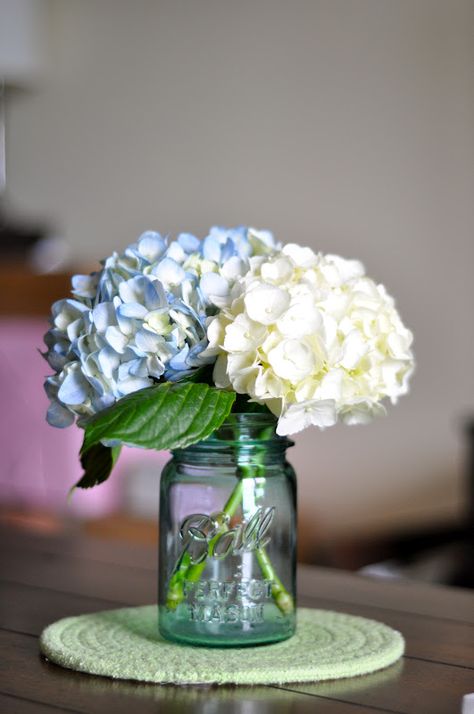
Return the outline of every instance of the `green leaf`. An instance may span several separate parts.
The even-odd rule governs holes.
[[[180,384],[185,382],[189,382],[204,383],[209,385],[213,385],[213,365],[205,365],[195,369],[187,373],[186,372],[184,377],[177,378],[173,383],[176,384]]]
[[[93,416],[84,423],[85,435],[81,451],[81,458],[87,472],[77,486],[85,480],[85,484],[99,483],[108,476],[107,470],[111,458],[104,451],[108,444],[115,448],[119,444],[159,450],[182,448],[208,437],[224,420],[228,415],[235,399],[235,393],[217,389],[205,384],[167,382],[135,392],[121,399],[117,403]],[[93,463],[97,457],[99,464]]]
[[[90,488],[103,482],[108,478],[117,460],[121,450],[121,446],[108,447],[101,443],[97,443],[81,455],[81,464],[84,469],[84,474],[74,488],[81,488],[85,489]]]
[[[260,404],[256,402],[252,402],[247,395],[237,394],[236,399],[232,407],[232,413],[251,413],[272,414],[272,413],[265,404]]]

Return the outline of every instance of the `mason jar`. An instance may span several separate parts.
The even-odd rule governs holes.
[[[231,415],[209,438],[186,448],[176,450],[162,472],[160,494],[159,582],[159,630],[165,638],[178,642],[204,646],[237,647],[275,642],[289,638],[295,632],[296,574],[296,482],[294,470],[286,460],[286,450],[293,442],[275,434],[276,419],[269,414],[246,413]]]

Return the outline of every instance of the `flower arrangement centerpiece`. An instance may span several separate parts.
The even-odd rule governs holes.
[[[113,253],[96,273],[72,277],[72,296],[54,303],[45,356],[54,373],[44,385],[51,402],[47,416],[50,424],[63,428],[75,422],[85,430],[80,457],[85,472],[76,487],[89,488],[107,479],[123,445],[172,450],[173,458],[162,476],[160,507],[160,629],[167,638],[202,644],[240,645],[284,639],[294,632],[295,479],[285,456],[289,436],[311,425],[324,428],[337,423],[364,424],[385,411],[384,399],[394,402],[408,390],[408,381],[413,369],[412,338],[384,287],[367,277],[361,262],[316,253],[308,247],[277,243],[270,232],[239,227],[232,230],[214,226],[203,240],[184,232],[171,241],[149,230],[122,253]]]

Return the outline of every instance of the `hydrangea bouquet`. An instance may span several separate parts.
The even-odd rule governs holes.
[[[284,438],[311,425],[324,428],[341,421],[350,424],[364,423],[384,412],[383,399],[394,401],[406,392],[413,367],[412,334],[403,324],[386,289],[366,276],[361,262],[314,253],[310,248],[276,243],[270,232],[239,227],[232,229],[213,227],[203,241],[186,232],[171,241],[149,230],[123,252],[105,259],[99,272],[72,278],[72,297],[54,303],[51,328],[45,336],[47,361],[54,371],[44,384],[51,401],[47,417],[50,424],[63,428],[76,421],[85,431],[80,457],[85,471],[77,486],[87,488],[107,480],[123,444],[145,448],[174,450],[176,460],[193,443],[195,458],[213,466],[194,506],[198,513],[181,512],[193,499],[168,495],[172,476],[182,488],[196,481],[196,472],[172,471],[172,460],[163,473],[160,526],[160,630],[165,637],[195,644],[241,645],[289,638],[295,629],[294,578],[294,473],[284,461],[277,479],[275,461],[267,470],[270,438],[279,439],[278,455],[290,443]],[[230,462],[222,461],[222,442],[218,454],[209,459],[209,444],[224,421],[231,425]],[[254,438],[241,430],[249,418],[262,426]],[[225,497],[221,488],[229,462],[235,468]],[[215,501],[209,502],[210,483],[217,483]],[[285,542],[287,557],[281,554]]]
[[[151,230],[144,233],[122,253],[114,253],[102,262],[101,271],[72,277],[72,296],[52,305],[51,329],[45,334],[46,358],[55,374],[46,378],[45,389],[51,401],[46,420],[55,427],[66,427],[76,421],[86,431],[81,452],[84,475],[77,485],[86,489],[108,478],[122,444],[155,449],[181,448],[208,437],[232,411],[270,410],[278,419],[277,434],[290,435],[312,425],[324,428],[336,423],[361,424],[384,412],[383,399],[394,401],[408,391],[408,380],[413,370],[412,335],[403,324],[391,298],[383,287],[366,276],[361,262],[316,253],[306,246],[276,243],[271,232],[240,227],[229,229],[214,226],[203,241],[185,232],[172,241]]]

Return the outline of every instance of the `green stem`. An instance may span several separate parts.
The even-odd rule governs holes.
[[[240,478],[237,484],[222,511],[230,518],[234,515],[242,499],[243,483]],[[186,579],[192,582],[198,582],[207,564],[207,558],[200,563],[192,565],[189,567]],[[214,545],[222,534],[224,532],[228,530],[228,525],[224,522],[213,538],[210,540],[208,550],[208,555],[212,554]]]
[[[188,552],[184,551],[169,582],[166,605],[168,609],[175,610],[185,597],[184,588],[185,582],[198,582],[207,564],[207,556],[201,563],[193,564]],[[265,549],[260,547],[256,551],[256,557],[263,575],[265,579],[272,582],[271,593],[276,605],[283,614],[290,614],[294,609],[294,603],[292,598],[277,575]],[[241,475],[236,486],[230,496],[223,509],[223,513],[231,518],[242,501],[243,489],[243,477],[253,478],[252,473],[254,469],[258,472],[264,471],[262,458],[264,453],[262,449],[262,453],[257,455],[252,464],[238,464]],[[219,538],[229,527],[224,522],[208,545],[208,556],[212,554],[214,545]]]
[[[264,547],[256,549],[255,554],[264,578],[272,583],[271,588],[271,593],[272,597],[280,611],[284,614],[290,614],[294,609],[294,604],[292,596],[290,595],[277,575],[272,563]],[[257,454],[252,464],[248,465],[241,465],[241,471],[252,479],[252,471],[255,467],[258,473],[265,470],[262,460],[264,453],[263,449],[261,454]]]
[[[271,589],[271,593],[276,605],[283,614],[289,614],[293,612],[294,608],[294,604],[293,599],[286,589],[281,581],[278,577],[270,560],[264,548],[259,548],[256,552],[256,556],[264,578],[272,582]]]
[[[166,605],[168,609],[175,610],[184,598],[184,585],[185,581],[198,582],[207,564],[207,558],[200,563],[196,564],[192,564],[191,557],[187,551],[184,551],[173,574],[170,579],[168,589]],[[240,478],[237,484],[225,505],[222,511],[230,518],[233,516],[242,499],[243,482]],[[223,532],[227,531],[227,525],[223,524],[216,534],[209,543],[208,551],[208,555],[211,554],[213,546]]]

